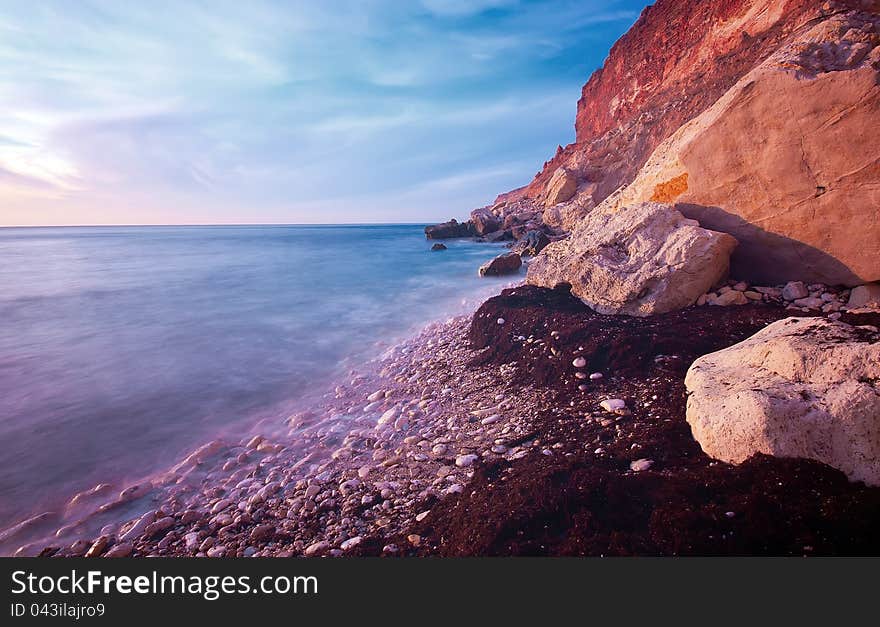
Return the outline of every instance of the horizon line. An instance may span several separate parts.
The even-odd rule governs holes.
[[[0,225],[0,229],[29,228],[110,228],[129,227],[146,228],[153,227],[157,228],[170,227],[244,227],[251,226],[255,227],[276,226],[296,226],[301,227],[316,226],[417,226],[437,224],[437,222],[425,221],[427,222],[336,222],[324,223],[312,222],[290,223],[281,222],[253,223],[150,223],[146,224],[132,223],[106,224],[44,224]]]

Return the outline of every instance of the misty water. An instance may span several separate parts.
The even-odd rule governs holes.
[[[284,417],[286,409],[345,375],[349,368],[379,355],[389,343],[402,339],[430,321],[468,310],[510,281],[478,278],[476,267],[501,251],[499,246],[460,240],[446,242],[449,250],[433,253],[419,225],[381,226],[110,227],[0,228],[0,530],[32,514],[61,506],[73,493],[101,482],[140,476],[167,467],[196,445],[219,435],[241,433],[260,418]]]

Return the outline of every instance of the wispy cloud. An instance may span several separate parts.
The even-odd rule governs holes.
[[[508,187],[525,183],[557,145],[572,140],[575,103],[582,83],[642,8],[642,1],[424,0],[418,4],[391,0],[283,1],[279,0],[122,3],[109,0],[0,2],[0,215],[0,223],[297,221],[315,211],[322,221],[367,221],[377,216],[400,220],[430,220],[466,212]]]

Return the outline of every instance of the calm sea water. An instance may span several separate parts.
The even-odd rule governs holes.
[[[498,247],[464,241],[446,242],[450,250],[432,253],[420,226],[141,227],[0,229],[0,528],[63,502],[78,490],[121,477],[137,477],[172,464],[182,453],[216,435],[242,428],[342,376],[349,367],[379,354],[377,342],[398,340],[431,320],[456,313],[499,290],[502,282],[476,277],[477,265],[499,253]]]

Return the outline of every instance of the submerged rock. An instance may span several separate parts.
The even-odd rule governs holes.
[[[431,250],[432,251],[438,251],[447,250],[447,246],[441,243],[436,243],[432,245]]]
[[[427,239],[444,239],[470,237],[475,235],[476,233],[471,222],[459,223],[456,219],[452,219],[446,222],[428,226],[424,230]]]

